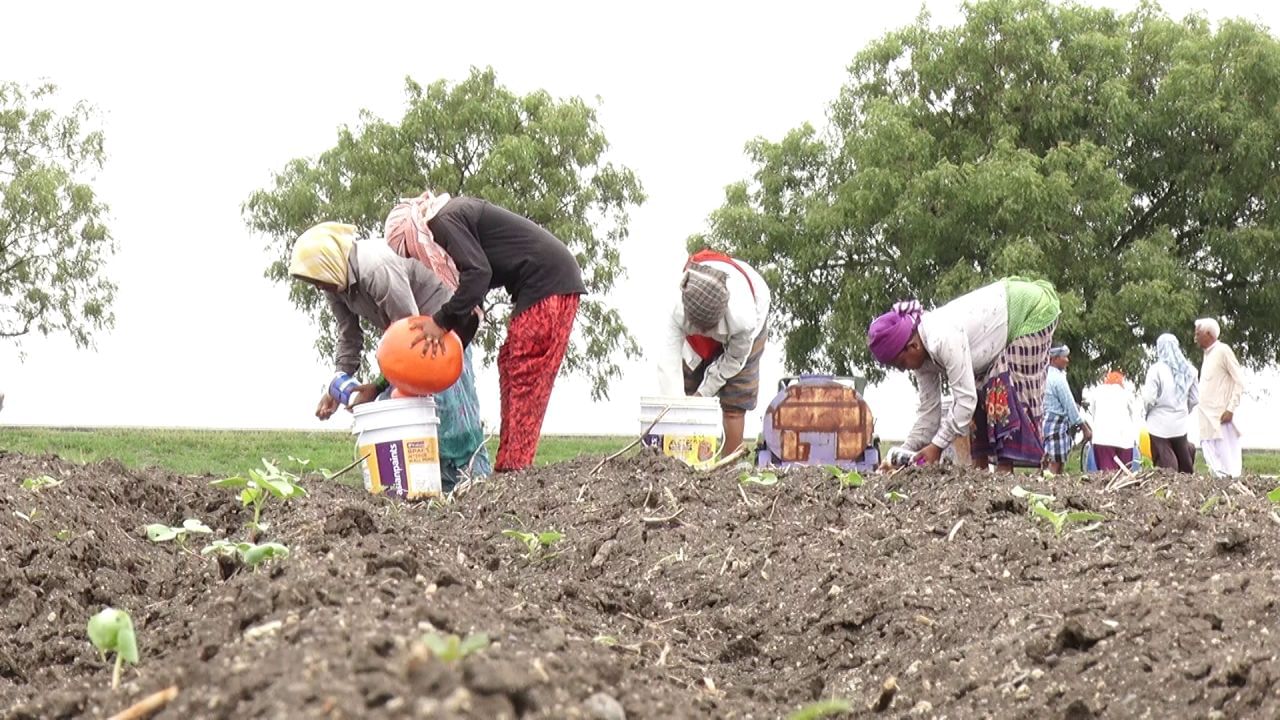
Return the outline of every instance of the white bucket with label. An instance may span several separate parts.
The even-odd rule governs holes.
[[[374,494],[384,494],[409,500],[439,497],[442,493],[438,440],[438,420],[433,397],[422,397],[390,399],[364,403],[354,408],[352,434],[357,436],[356,457],[363,458],[362,471],[366,490]]]
[[[658,448],[666,455],[677,458],[693,466],[705,464],[714,459],[719,451],[722,443],[722,413],[718,399],[714,397],[688,396],[671,397],[641,397],[640,430],[645,433],[643,442],[646,446]]]

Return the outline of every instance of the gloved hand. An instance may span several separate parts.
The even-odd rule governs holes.
[[[890,449],[887,458],[890,464],[896,467],[901,467],[909,465],[914,461],[916,453],[901,446],[897,446]]]

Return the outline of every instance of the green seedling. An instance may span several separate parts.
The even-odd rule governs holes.
[[[138,653],[135,632],[129,613],[109,607],[108,606],[88,620],[87,633],[91,642],[98,650],[105,663],[108,651],[116,654],[111,686],[113,690],[118,688],[124,662],[138,664]]]
[[[532,533],[511,529],[501,531],[503,535],[513,538],[523,544],[526,549],[526,556],[531,560],[539,557],[543,549],[551,547],[562,539],[562,533],[555,531],[549,531],[538,533]],[[552,557],[555,555],[548,555],[543,557]]]
[[[608,635],[599,635],[593,638],[593,640],[596,644],[606,647],[612,647],[618,645],[619,641],[616,637]]]
[[[239,489],[242,506],[253,507],[254,515],[248,526],[259,531],[267,529],[268,525],[261,522],[261,512],[268,499],[273,497],[282,501],[308,494],[305,488],[299,484],[297,475],[281,470],[268,460],[262,459],[263,469],[249,469],[248,477],[236,476],[214,481],[210,485],[222,488]]]
[[[199,520],[192,518],[187,518],[180,527],[168,526],[160,523],[150,524],[145,527],[145,532],[148,539],[154,543],[173,541],[180,547],[184,547],[190,535],[195,534],[212,534],[212,530]]]
[[[758,474],[753,474],[743,471],[739,477],[739,482],[743,485],[773,486],[777,484],[779,480],[777,474],[771,471],[765,471]]]
[[[1102,522],[1108,518],[1098,513],[1086,511],[1055,511],[1048,504],[1055,500],[1054,496],[1032,492],[1018,486],[1011,489],[1011,494],[1028,502],[1028,508],[1031,515],[1047,521],[1054,529],[1056,536],[1060,536],[1068,523],[1077,522]]]
[[[845,471],[841,468],[835,465],[826,465],[825,468],[830,475],[839,482],[842,487],[861,487],[865,481],[862,475],[856,470]]]
[[[837,698],[829,699],[808,704],[788,715],[786,720],[817,720],[838,715],[852,713],[854,709],[850,701]]]
[[[1218,494],[1209,496],[1199,509],[1201,515],[1209,515],[1222,499]]]
[[[1266,496],[1268,500],[1274,503],[1280,503],[1280,487],[1278,487],[1268,492]]]
[[[1169,500],[1172,496],[1172,490],[1166,485],[1158,488],[1152,493],[1155,498],[1162,500]]]
[[[896,490],[888,491],[885,496],[890,502],[899,502],[908,499],[909,496],[905,493]]]
[[[21,484],[22,489],[35,493],[61,485],[64,482],[48,475],[41,475],[24,479]]]
[[[453,634],[442,636],[436,633],[429,633],[422,638],[422,643],[436,659],[449,664],[456,664],[470,655],[486,648],[491,643],[489,638],[485,633],[469,634],[464,640]]]
[[[66,542],[72,539],[73,535],[72,531],[68,529],[62,529],[55,534],[55,539],[60,540],[58,541]]]
[[[43,513],[38,509],[32,509],[29,514],[14,510],[14,515],[29,523],[34,524],[43,517]]]
[[[287,558],[290,553],[289,548],[282,544],[274,542],[259,544],[247,542],[233,542],[225,540],[217,540],[201,550],[201,555],[210,556],[224,556],[238,559],[241,563],[256,571],[259,565],[270,560]]]

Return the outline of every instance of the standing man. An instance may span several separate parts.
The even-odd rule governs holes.
[[[1043,431],[1046,468],[1053,474],[1060,474],[1072,447],[1075,432],[1082,428],[1086,442],[1092,439],[1091,427],[1082,420],[1069,385],[1066,370],[1070,362],[1070,348],[1064,344],[1049,349],[1049,366],[1046,382]]]
[[[747,263],[711,250],[701,250],[688,260],[680,284],[680,301],[675,303],[670,316],[665,347],[658,361],[659,383],[663,395],[694,395],[720,398],[724,437],[723,453],[727,455],[742,446],[746,413],[755,409],[758,400],[761,359],[767,339],[767,323],[771,299],[770,290],[761,275]]]
[[[1232,349],[1219,341],[1220,325],[1214,318],[1196,320],[1194,339],[1204,352],[1199,385],[1199,404],[1196,411],[1199,423],[1201,444],[1208,466],[1216,477],[1236,477],[1242,473],[1242,452],[1237,428],[1234,422],[1234,412],[1239,406],[1244,390],[1243,372]]]

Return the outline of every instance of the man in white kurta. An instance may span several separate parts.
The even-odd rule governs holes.
[[[1242,452],[1239,433],[1233,416],[1242,399],[1244,388],[1243,372],[1233,350],[1219,340],[1220,329],[1217,320],[1201,319],[1195,323],[1195,340],[1204,352],[1199,384],[1199,404],[1196,411],[1202,449],[1209,468],[1216,477],[1236,477],[1242,473]]]

